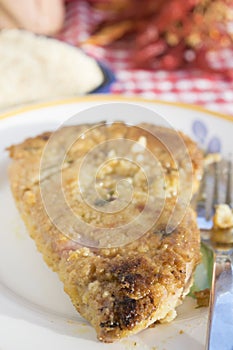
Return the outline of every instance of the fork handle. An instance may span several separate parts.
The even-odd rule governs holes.
[[[233,348],[233,300],[233,279],[232,256],[233,254],[215,251],[215,257],[213,271],[212,284],[210,296],[210,300],[208,324],[207,340],[206,345],[206,350],[232,350]]]

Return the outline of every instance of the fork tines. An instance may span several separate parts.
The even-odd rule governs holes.
[[[205,205],[205,219],[210,220],[214,212],[214,209],[217,204],[228,204],[232,209],[232,164],[231,160],[222,159],[221,161],[212,163],[206,166],[205,173],[203,180],[204,196],[203,194]]]
[[[233,193],[232,188],[232,175],[233,171],[232,162],[231,160],[228,160],[228,174],[227,185],[226,200],[226,204],[227,204],[232,208],[233,208],[232,191]]]

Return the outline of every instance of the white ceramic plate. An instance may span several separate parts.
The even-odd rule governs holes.
[[[23,110],[3,115],[0,119],[0,246],[0,350],[20,349],[49,350],[53,348],[57,350],[74,349],[97,350],[101,349],[128,350],[132,349],[149,350],[172,350],[179,349],[200,350],[204,348],[206,328],[207,308],[195,309],[195,303],[191,298],[187,298],[182,306],[178,308],[178,318],[170,324],[157,326],[144,331],[137,335],[114,344],[103,344],[96,340],[95,333],[91,326],[76,313],[68,297],[63,291],[63,287],[56,274],[49,269],[36,249],[34,243],[29,237],[16,209],[10,192],[7,174],[7,168],[10,161],[5,148],[10,145],[21,141],[26,137],[35,135],[43,131],[52,129],[68,118],[80,111],[98,104],[117,102],[135,103],[149,108],[164,116],[172,126],[182,130],[198,141],[204,147],[213,150],[220,150],[227,155],[232,151],[233,120],[229,117],[206,111],[196,107],[153,101],[106,96],[88,96],[83,98],[24,108]],[[145,121],[145,116],[135,115],[130,117],[132,122]],[[80,118],[80,122],[93,121]]]

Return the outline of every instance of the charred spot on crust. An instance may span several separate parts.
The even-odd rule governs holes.
[[[154,273],[151,273],[151,266],[148,266],[148,260],[140,255],[139,257],[132,257],[126,260],[119,259],[112,264],[109,271],[111,275],[116,282],[118,287],[115,289],[113,297],[114,301],[112,307],[111,315],[106,321],[101,323],[101,328],[105,328],[111,330],[118,327],[120,330],[125,329],[132,329],[138,321],[139,323],[143,316],[145,309],[146,311],[146,316],[150,315],[153,308],[153,302],[148,294],[150,294],[150,289]],[[104,313],[104,310],[100,311]]]
[[[113,307],[114,313],[114,320],[116,320],[116,323],[121,330],[126,328],[130,329],[134,328],[136,323],[141,321],[143,319],[147,319],[156,308],[154,304],[152,296],[147,296],[138,300],[125,296],[115,299]]]
[[[128,286],[133,286],[138,282],[144,282],[145,280],[145,279],[141,274],[137,273],[133,274],[120,274],[119,277],[120,282],[127,287]]]
[[[40,138],[45,141],[49,140],[50,136],[50,133],[45,133],[41,135]]]
[[[128,297],[124,297],[121,299],[117,299],[114,301],[114,305],[115,315],[118,320],[118,322],[121,327],[125,327],[129,328],[129,326],[132,327],[134,326],[137,316],[137,304],[136,300]]]
[[[113,304],[113,308],[111,313],[106,321],[100,323],[100,327],[105,329],[105,331],[110,331],[117,328],[121,330],[126,329],[130,330],[134,328],[137,323],[143,319],[148,318],[151,314],[157,307],[153,304],[153,298],[150,296],[148,296],[139,300],[136,300],[127,296],[120,295],[116,296],[115,294],[115,299]],[[99,311],[104,312],[104,309]]]
[[[146,273],[144,271],[144,267],[146,267],[146,260],[143,265],[143,258],[136,258],[122,262],[120,262],[112,267],[111,272],[115,277],[117,281],[121,283],[121,287],[129,290],[129,292],[134,292],[136,288],[137,289],[141,289],[144,285],[149,283]]]
[[[137,268],[141,266],[143,263],[143,258],[141,257],[137,257],[139,258],[134,258],[122,261],[120,261],[112,266],[111,269],[111,273],[112,273],[117,276],[117,275],[121,275],[126,274],[130,272],[132,273],[137,270]]]
[[[109,321],[103,322],[100,323],[100,327],[103,328],[111,329],[121,326],[118,324],[120,323],[116,321],[112,321],[108,320]]]
[[[127,260],[121,261],[121,260],[111,266],[110,272],[114,279],[116,280],[119,287],[118,291],[129,297],[137,299],[143,297],[148,294],[152,283],[154,278],[154,275],[151,266],[149,266],[146,258],[140,257],[135,257]]]

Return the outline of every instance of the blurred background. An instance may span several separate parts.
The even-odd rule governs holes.
[[[20,84],[27,84],[29,92],[19,101],[10,99],[8,104],[2,102],[2,107],[6,108],[11,105],[44,99],[78,95],[93,92],[121,94],[129,96],[136,95],[148,98],[201,105],[211,110],[233,115],[233,0],[227,0],[137,0],[48,0],[0,0],[0,52],[6,54],[5,61],[12,64],[0,66],[0,82],[1,90],[10,85],[8,94],[20,94]],[[53,52],[40,44],[37,35],[18,47],[13,43],[8,48],[7,39],[12,28],[26,29],[31,32],[64,42],[80,49],[78,59],[73,52],[69,59],[69,46],[55,47]],[[38,67],[47,64],[46,69],[40,70],[39,77],[30,74],[31,65],[27,65],[22,51],[27,52],[27,58],[33,55]],[[41,79],[44,73],[44,84],[51,78],[46,94],[42,96],[36,91],[37,79]],[[88,56],[102,64],[90,72]],[[14,40],[21,41],[20,36],[25,36],[25,32],[20,31]],[[21,69],[24,61],[24,77],[16,71]],[[11,71],[11,80],[8,75],[4,76],[6,68]],[[52,93],[58,84],[64,88]],[[77,69],[71,71],[69,67],[77,65]],[[56,71],[49,73],[54,67],[56,62]],[[35,58],[35,48],[38,44],[37,54]],[[66,49],[68,58],[64,58]],[[85,80],[90,83],[83,86]],[[31,43],[35,38],[35,44]],[[52,45],[50,40],[48,47]],[[7,97],[1,98],[6,101]],[[9,59],[9,49],[11,54]]]

